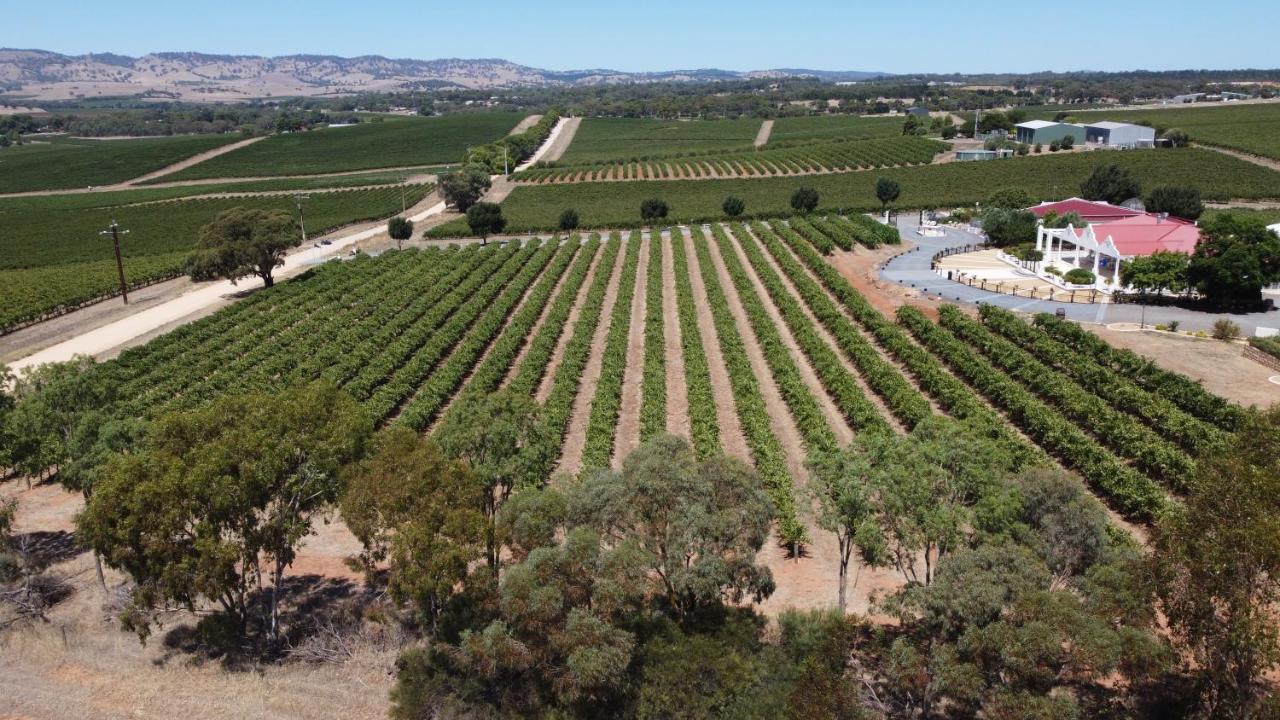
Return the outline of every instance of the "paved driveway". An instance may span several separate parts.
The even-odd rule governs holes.
[[[948,280],[930,269],[932,256],[941,250],[980,243],[981,236],[951,227],[944,228],[944,237],[922,237],[917,234],[918,218],[914,215],[899,218],[899,226],[904,237],[915,243],[914,249],[890,260],[882,268],[880,276],[889,281],[927,291],[931,295],[941,295],[947,302],[988,303],[1013,310],[1031,313],[1065,311],[1068,318],[1079,321],[1104,324],[1124,322],[1143,322],[1144,306],[1129,304],[1077,304],[1031,299],[990,292]],[[1166,306],[1146,306],[1145,322],[1152,325],[1177,320],[1182,330],[1210,330],[1215,320],[1229,318],[1240,326],[1244,335],[1252,336],[1258,326],[1280,329],[1280,309],[1265,313],[1232,314],[1210,313]]]

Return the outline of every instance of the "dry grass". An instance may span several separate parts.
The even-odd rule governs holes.
[[[106,606],[118,605],[124,577],[108,570],[107,581],[113,592],[105,594],[97,584],[91,555],[75,547],[66,531],[79,499],[48,485],[25,489],[25,483],[11,482],[0,488],[0,494],[20,497],[17,537],[38,541],[47,561],[46,575],[69,583],[72,594],[47,611],[43,620],[19,620],[0,632],[0,720],[84,718],[187,718],[239,720],[245,718],[386,718],[396,656],[410,637],[395,626],[361,622],[364,590],[348,577],[295,576],[291,580],[304,591],[294,593],[293,624],[309,632],[281,661],[228,663],[213,657],[191,641],[197,617],[185,612],[168,613],[144,646],[134,634],[122,630]],[[323,526],[309,544],[321,556],[347,548],[340,523]],[[313,557],[315,564],[337,569],[334,558]],[[0,613],[11,620],[11,606]]]

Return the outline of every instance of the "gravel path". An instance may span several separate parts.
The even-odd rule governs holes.
[[[753,145],[758,148],[764,147],[768,143],[774,124],[774,120],[770,119],[766,119],[762,121]]]
[[[752,459],[737,415],[730,382],[709,305],[707,291],[701,275],[699,262],[688,227],[673,231],[684,232],[686,238],[684,243],[695,306],[697,310],[697,322],[708,366],[724,453],[750,463]]]
[[[673,248],[669,238],[659,238],[659,244],[663,257],[663,264],[661,281],[663,285],[663,336],[665,357],[667,409],[667,432],[686,438],[691,437],[691,427],[688,406],[688,389],[686,383],[680,324],[676,295]]]
[[[620,400],[619,421],[615,431],[613,466],[620,466],[621,460],[640,444],[640,414],[645,357],[645,317],[647,310],[646,292],[648,283],[659,279],[648,277],[647,271],[650,253],[654,251],[655,240],[633,230],[631,242],[642,242],[639,253],[636,285],[632,301],[625,369]],[[656,242],[662,244],[660,238]]]
[[[617,255],[603,301],[600,319],[592,339],[590,355],[582,374],[561,453],[558,470],[575,474],[580,471],[596,383],[601,373],[606,338],[611,322],[611,314],[617,299],[626,252],[624,247]],[[625,238],[624,243],[633,241]]]
[[[528,130],[544,117],[540,114],[533,114],[524,118],[510,131],[509,135],[514,135],[522,133]]]
[[[582,121],[580,117],[562,118],[557,124],[539,152],[525,162],[528,167],[539,161],[545,161],[549,162],[558,160],[569,147]]]
[[[201,153],[194,155],[176,163],[120,184],[122,186],[130,186],[146,182],[153,179],[175,173],[215,157],[238,150],[263,140],[267,136],[257,136],[226,145]]]

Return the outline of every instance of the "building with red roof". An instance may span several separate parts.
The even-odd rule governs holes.
[[[1047,228],[1041,223],[1037,231],[1036,248],[1044,254],[1045,267],[1092,269],[1095,279],[1094,286],[1100,290],[1120,289],[1119,268],[1124,261],[1164,251],[1192,254],[1199,240],[1201,232],[1194,222],[1161,214],[1144,212],[1105,203],[1073,198],[1059,202],[1046,203],[1027,209],[1041,219],[1051,212],[1061,215],[1076,213],[1086,222],[1085,227]]]
[[[1126,218],[1145,214],[1141,211],[1100,201],[1090,201],[1074,197],[1065,200],[1053,202],[1046,202],[1027,209],[1039,218],[1043,219],[1045,215],[1051,212],[1059,216],[1074,212],[1087,222],[1101,222]]]

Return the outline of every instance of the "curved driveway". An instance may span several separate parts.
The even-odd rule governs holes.
[[[1126,322],[1139,323],[1143,318],[1143,306],[1128,304],[1078,304],[1032,299],[990,292],[948,280],[930,269],[932,255],[942,250],[982,242],[982,236],[952,227],[944,227],[944,237],[922,237],[917,234],[918,219],[914,215],[900,217],[899,224],[903,236],[916,245],[912,250],[887,261],[880,270],[880,277],[889,281],[927,291],[929,295],[941,295],[946,302],[988,303],[1009,309],[1028,313],[1053,312],[1063,308],[1068,318],[1079,321],[1105,324]],[[1252,336],[1258,326],[1280,328],[1280,310],[1231,315],[1203,312],[1176,307],[1146,306],[1145,322],[1151,325],[1177,320],[1183,330],[1210,330],[1215,321],[1225,317],[1238,324],[1245,336]]]

